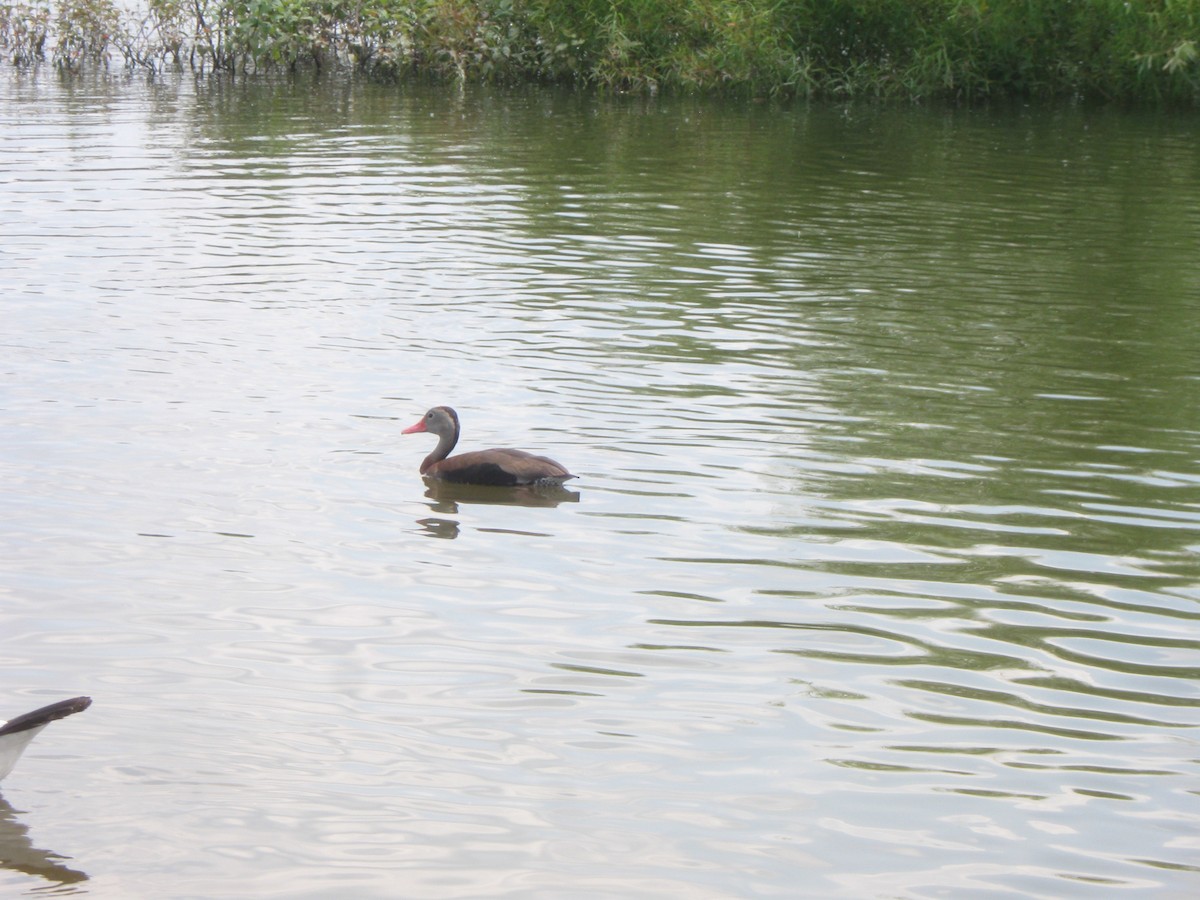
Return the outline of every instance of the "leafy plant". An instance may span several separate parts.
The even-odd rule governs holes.
[[[0,45],[8,49],[12,62],[19,65],[30,64],[42,58],[50,29],[51,13],[47,2],[31,4],[20,3],[9,5],[0,5]]]
[[[109,49],[121,26],[121,12],[112,0],[60,0],[54,28],[57,38],[53,53],[53,59],[56,65],[69,69],[76,69],[88,62],[107,64],[109,57]]]

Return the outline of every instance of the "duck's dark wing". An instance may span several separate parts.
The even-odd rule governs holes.
[[[18,716],[0,725],[0,737],[43,726],[51,722],[85,710],[90,706],[92,701],[89,697],[77,697],[71,699],[57,702]]]
[[[77,697],[69,700],[60,701],[18,716],[7,722],[0,723],[0,780],[8,775],[31,740],[49,723],[84,710],[92,703],[89,697]]]
[[[496,448],[458,454],[435,464],[426,471],[427,476],[460,483],[500,486],[513,486],[565,481],[575,477],[565,467],[548,457],[535,455],[524,451],[504,448]]]

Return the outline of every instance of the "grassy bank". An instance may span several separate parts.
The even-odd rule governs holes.
[[[639,90],[678,87],[772,95],[933,97],[972,100],[1000,97],[1078,96],[1122,100],[1200,104],[1200,0],[473,0],[150,0],[134,15],[112,0],[0,0],[0,39],[5,55],[17,65],[47,59],[68,70],[99,63],[156,70],[172,67],[245,73],[281,68],[347,68],[381,79],[427,75],[468,80],[546,80]]]

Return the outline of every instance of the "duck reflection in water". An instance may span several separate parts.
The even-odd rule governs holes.
[[[0,796],[0,868],[44,879],[52,884],[62,886],[86,881],[90,878],[86,873],[69,867],[61,861],[69,858],[54,852],[35,847],[30,837],[28,827],[19,818],[21,812],[17,810],[4,798]],[[58,893],[52,889],[41,887],[28,893]]]
[[[431,481],[428,486],[424,496],[436,502],[433,508],[436,512],[456,513],[459,504],[495,505],[552,508],[564,503],[579,502],[580,494],[566,489],[560,485],[525,485],[513,487],[499,487],[436,481]]]
[[[459,514],[461,506],[475,504],[553,508],[562,503],[579,503],[580,494],[560,487],[543,487],[527,486],[508,488],[461,484],[434,481],[430,483],[424,495],[432,501],[430,509],[441,516],[453,516]],[[429,536],[446,539],[458,538],[460,529],[459,522],[451,518],[427,517],[416,521]]]

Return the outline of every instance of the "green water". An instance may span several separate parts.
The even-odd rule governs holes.
[[[1200,561],[1200,123],[1193,117],[1079,108],[948,109],[749,105],[685,98],[338,84],[72,79],[4,69],[0,75],[0,373],[0,717],[85,692],[94,707],[44,732],[2,787],[0,885],[13,894],[56,888],[103,897],[847,897],[1189,895],[1195,888]],[[511,445],[553,456],[581,476],[562,497],[429,488],[416,473],[431,441],[398,433],[436,403],[454,404],[465,424],[461,449]]]

